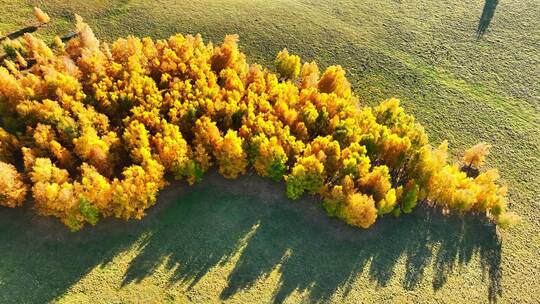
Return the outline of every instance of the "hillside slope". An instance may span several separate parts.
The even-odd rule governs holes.
[[[307,61],[316,60],[322,66],[342,64],[362,101],[369,105],[392,96],[401,98],[406,109],[415,115],[435,142],[448,139],[453,152],[482,140],[494,144],[488,165],[498,167],[510,188],[511,210],[521,215],[524,223],[502,234],[500,244],[493,228],[470,219],[444,218],[420,210],[409,217],[387,219],[367,231],[351,231],[337,222],[322,220],[316,207],[309,219],[294,210],[308,206],[285,207],[277,202],[285,198],[264,196],[278,185],[245,179],[231,183],[212,175],[191,192],[185,189],[168,196],[169,208],[159,208],[141,223],[111,223],[73,235],[49,220],[30,218],[26,211],[0,209],[0,298],[0,302],[39,302],[55,300],[62,302],[136,302],[140,299],[202,302],[228,300],[232,302],[322,300],[353,302],[393,301],[418,302],[461,302],[467,300],[531,303],[540,292],[540,214],[540,196],[536,189],[540,184],[540,24],[540,2],[532,0],[440,1],[413,0],[265,1],[141,1],[58,1],[38,1],[53,19],[53,24],[40,33],[45,36],[69,31],[74,12],[84,17],[101,39],[108,40],[131,34],[163,38],[175,33],[201,33],[206,40],[220,41],[226,33],[239,33],[243,50],[252,60],[270,66],[277,52],[285,47]],[[36,1],[1,1],[0,31],[5,33],[33,23],[30,12]],[[237,192],[253,183],[261,190],[242,197]]]

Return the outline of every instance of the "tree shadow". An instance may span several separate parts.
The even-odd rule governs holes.
[[[485,34],[495,13],[496,8],[498,4],[499,0],[485,0],[485,2],[481,16],[479,22],[477,29],[477,38],[479,39]]]
[[[9,39],[13,40],[23,36],[24,34],[28,33],[32,33],[38,30],[39,28],[39,26],[28,26],[21,29],[10,33],[5,36],[1,37],[0,38],[0,42],[4,40]]]
[[[38,216],[29,208],[9,209],[0,207],[0,251],[2,255],[0,262],[0,303],[48,303],[61,295],[93,269],[109,263],[113,258],[131,246],[146,229],[133,223],[122,223],[114,221],[105,221],[102,226],[91,229],[85,229],[79,233],[71,233],[55,219]]]
[[[273,292],[273,302],[280,303],[295,291],[305,292],[308,302],[323,302],[329,300],[338,290],[346,296],[354,286],[353,281],[362,273],[379,286],[385,286],[396,280],[407,290],[414,290],[423,280],[431,280],[435,291],[441,288],[457,268],[473,260],[480,261],[481,272],[486,275],[488,299],[494,302],[501,294],[501,245],[494,227],[475,218],[443,217],[438,211],[427,208],[417,208],[412,214],[400,218],[384,217],[370,230],[362,230],[348,226],[337,220],[328,218],[313,198],[306,197],[297,202],[290,202],[284,195],[283,185],[250,175],[234,180],[225,180],[213,171],[207,175],[202,183],[190,187],[174,184],[160,195],[159,202],[142,221],[130,222],[107,220],[94,227],[72,234],[55,221],[32,216],[30,210],[1,210],[0,215],[0,250],[3,254],[0,264],[0,302],[49,302],[59,297],[94,268],[106,265],[115,257],[139,245],[137,256],[131,260],[123,279],[121,288],[140,282],[163,266],[168,270],[170,284],[182,283],[188,290],[195,288],[198,282],[215,268],[228,263],[232,270],[222,274],[227,283],[217,296],[224,301],[253,286],[261,279],[277,273],[279,284]],[[404,261],[406,273],[396,272],[396,266]],[[425,270],[432,267],[433,277],[426,277]]]
[[[352,282],[358,275],[367,271],[371,280],[380,286],[385,286],[396,276],[395,269],[400,259],[404,258],[406,270],[402,283],[405,290],[414,290],[424,278],[424,272],[429,267],[434,267],[432,282],[434,291],[441,289],[455,269],[467,264],[476,256],[481,260],[481,271],[488,275],[488,299],[494,302],[502,293],[500,282],[501,245],[494,226],[477,218],[444,217],[439,211],[428,208],[419,208],[411,215],[400,218],[385,217],[369,230],[360,230],[326,216],[310,196],[295,202],[288,201],[281,186],[254,176],[247,176],[234,181],[223,180],[219,175],[206,177],[209,183],[197,185],[181,202],[169,208],[161,223],[145,241],[138,256],[133,260],[124,278],[124,284],[140,281],[151,274],[167,258],[166,266],[174,272],[170,284],[181,281],[192,287],[213,267],[226,263],[236,256],[233,269],[227,276],[228,285],[220,294],[221,300],[227,300],[239,292],[250,288],[261,279],[276,271],[279,273],[279,286],[274,292],[273,301],[279,304],[295,291],[308,291],[309,302],[325,302],[341,289],[346,295],[352,287]]]

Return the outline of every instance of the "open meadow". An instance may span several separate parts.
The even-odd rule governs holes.
[[[285,48],[307,61],[315,60],[322,67],[341,64],[362,104],[371,105],[392,97],[401,99],[403,107],[424,125],[432,143],[449,140],[451,154],[458,158],[464,149],[482,140],[493,145],[487,164],[498,168],[509,189],[510,210],[521,216],[521,223],[508,230],[498,230],[493,224],[473,216],[445,216],[429,208],[418,207],[412,214],[395,218],[389,214],[365,231],[326,216],[315,197],[306,196],[292,203],[286,198],[284,185],[251,174],[229,181],[211,170],[201,182],[190,188],[185,182],[173,184],[161,192],[157,205],[140,221],[105,220],[97,226],[72,233],[56,220],[37,216],[27,208],[11,209],[0,207],[0,303],[212,303],[323,302],[346,303],[538,303],[540,292],[540,65],[540,2],[535,0],[338,0],[334,1],[304,0],[247,1],[231,0],[184,1],[180,0],[87,0],[59,1],[0,0],[0,31],[5,34],[33,24],[32,7],[39,6],[50,15],[53,21],[38,33],[46,39],[72,30],[74,13],[81,15],[103,42],[131,35],[165,38],[175,33],[201,34],[205,41],[221,42],[226,34],[238,33],[240,47],[250,60],[272,68],[276,53]]]

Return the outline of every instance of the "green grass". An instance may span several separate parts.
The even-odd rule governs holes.
[[[48,39],[54,33],[68,31],[73,12],[82,15],[104,41],[131,34],[164,38],[174,33],[201,33],[205,39],[220,42],[226,33],[238,33],[250,61],[270,65],[278,51],[285,47],[308,61],[315,60],[322,66],[341,64],[346,70],[355,90],[365,104],[371,105],[385,98],[396,97],[424,124],[433,142],[449,139],[454,154],[481,140],[494,144],[488,165],[498,167],[510,188],[511,209],[524,218],[521,226],[498,234],[494,228],[475,218],[445,218],[420,208],[409,216],[397,219],[385,218],[368,231],[353,229],[326,217],[309,198],[294,204],[284,198],[282,186],[251,177],[229,182],[212,174],[196,188],[175,186],[160,197],[160,202],[142,222],[108,221],[72,235],[53,219],[35,218],[30,210],[0,210],[0,302],[68,302],[242,302],[297,301],[372,302],[485,302],[496,299],[506,303],[532,303],[540,291],[540,224],[538,187],[540,183],[540,57],[540,2],[532,0],[499,1],[486,33],[478,39],[477,32],[485,1],[366,0],[314,1],[139,1],[38,1],[55,22],[40,33]],[[31,7],[36,1],[1,1],[0,31],[4,33],[32,24]]]

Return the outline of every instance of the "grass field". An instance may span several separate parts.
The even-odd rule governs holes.
[[[54,23],[40,33],[46,37],[69,31],[74,13],[82,15],[103,41],[131,34],[164,38],[174,33],[201,33],[205,39],[220,42],[226,33],[239,33],[241,47],[251,61],[270,65],[278,51],[285,47],[308,61],[315,60],[322,66],[340,64],[345,68],[357,94],[368,106],[388,97],[400,97],[407,110],[415,114],[435,143],[447,138],[454,154],[481,140],[494,144],[488,165],[498,167],[510,188],[511,209],[523,218],[521,225],[502,233],[477,218],[444,217],[419,207],[410,217],[385,218],[369,230],[354,229],[326,217],[310,197],[294,203],[285,199],[283,186],[250,176],[230,182],[212,173],[198,186],[174,185],[160,196],[159,203],[142,222],[107,221],[78,233],[71,233],[55,220],[35,217],[29,209],[0,210],[0,303],[80,303],[245,302],[332,302],[467,303],[471,302],[534,303],[540,293],[540,168],[540,4],[535,0],[406,0],[266,1],[98,0],[50,1],[0,0],[0,31],[7,33],[33,23],[32,6],[39,5],[52,16]]]

